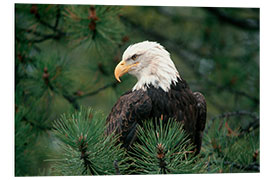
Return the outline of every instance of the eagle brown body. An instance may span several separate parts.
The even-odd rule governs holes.
[[[114,132],[120,135],[120,138],[125,148],[129,148],[132,143],[136,140],[136,126],[144,121],[149,120],[154,121],[161,118],[165,124],[169,118],[183,123],[185,131],[187,132],[191,141],[195,146],[196,153],[197,155],[200,151],[202,140],[202,134],[205,127],[206,119],[206,102],[204,96],[198,92],[193,93],[184,79],[181,78],[172,60],[171,60],[169,52],[162,46],[155,42],[146,41],[129,46],[123,54],[122,61],[115,67],[115,78],[120,82],[120,77],[125,74],[128,73],[138,78],[138,80],[132,90],[122,95],[113,107],[107,118],[107,134]]]
[[[170,118],[172,118],[184,124],[184,128],[189,135],[190,139],[196,146],[196,153],[199,153],[201,146],[202,138],[202,134],[205,127],[206,119],[206,103],[203,95],[198,92],[193,93],[190,89],[185,81],[179,79],[177,85],[171,85],[171,89],[167,93],[160,88],[158,89],[150,86],[146,91],[140,90],[130,91],[121,96],[117,102],[113,107],[111,112],[107,118],[107,125],[108,123],[107,134],[116,131],[116,133],[121,135],[120,138],[125,148],[128,148],[136,139],[136,126],[146,120],[154,120],[162,117],[165,122]]]

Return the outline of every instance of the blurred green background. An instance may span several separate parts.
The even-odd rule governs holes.
[[[50,175],[50,162],[45,160],[57,153],[56,141],[51,132],[53,121],[59,118],[61,114],[73,111],[81,106],[91,107],[96,111],[101,112],[106,117],[121,94],[132,88],[136,81],[134,77],[126,74],[122,79],[122,83],[117,83],[113,74],[114,68],[121,59],[122,53],[131,44],[146,40],[158,42],[168,50],[180,74],[188,83],[193,91],[201,91],[206,98],[208,111],[207,116],[206,134],[211,135],[210,131],[215,122],[223,122],[225,117],[226,122],[225,133],[232,134],[236,131],[248,134],[252,132],[256,144],[248,155],[252,157],[259,148],[259,40],[259,8],[210,8],[188,7],[112,6],[80,5],[15,4],[15,11],[15,152],[15,176],[36,175]],[[202,152],[206,152],[207,144],[203,144]]]

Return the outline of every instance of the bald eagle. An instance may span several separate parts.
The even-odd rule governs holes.
[[[136,140],[136,126],[144,121],[150,119],[155,120],[160,118],[165,122],[170,118],[174,119],[184,124],[184,128],[195,147],[196,154],[198,154],[201,148],[202,136],[206,121],[206,102],[204,96],[198,92],[192,92],[184,79],[179,74],[172,60],[171,60],[169,52],[157,42],[144,41],[129,46],[123,54],[121,62],[116,66],[114,74],[116,79],[121,82],[120,77],[127,73],[136,77],[138,81],[132,89],[121,96],[113,107],[106,120],[107,126],[106,134],[109,134],[115,132],[120,135],[120,140],[125,148],[129,148],[132,143]]]

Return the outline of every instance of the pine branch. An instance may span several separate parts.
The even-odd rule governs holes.
[[[109,83],[105,85],[102,87],[98,88],[98,89],[88,93],[86,93],[82,95],[76,97],[76,99],[79,99],[95,95],[104,90],[110,87],[111,87],[115,88],[119,83],[116,81]]]
[[[230,165],[235,168],[244,170],[251,171],[260,172],[260,167],[258,163],[253,163],[243,166],[245,165],[241,165],[234,162],[226,161],[225,160],[224,165]]]
[[[259,104],[259,99],[256,97],[252,96],[245,92],[244,91],[236,90],[230,86],[226,85],[217,85],[215,82],[207,80],[207,83],[214,87],[215,87],[215,91],[220,92],[226,90],[231,92],[232,93],[245,97],[249,99],[255,103],[255,104]]]
[[[36,11],[35,16],[36,20],[41,24],[44,26],[49,28],[60,35],[65,35],[65,33],[58,29],[57,26],[54,25],[54,26],[51,25],[45,21],[40,18],[40,14],[37,12]],[[56,20],[57,24],[58,24],[58,23]]]
[[[46,125],[45,121],[40,121],[45,124],[41,124],[27,118],[27,114],[31,113],[30,112],[30,110],[25,110],[23,106],[22,108],[23,110],[17,106],[15,104],[15,113],[16,117],[20,115],[20,121],[23,122],[24,122],[32,127],[33,127],[40,130],[44,132],[45,131],[50,131],[54,129],[54,127],[52,126]],[[23,115],[21,111],[25,112],[23,113]]]
[[[259,117],[254,113],[249,112],[245,111],[238,111],[232,112],[223,113],[212,118],[211,130],[208,125],[207,131],[204,132],[204,144],[203,151],[205,157],[210,159],[208,161],[213,167],[221,170],[226,169],[226,172],[233,172],[232,169],[240,169],[244,171],[254,171],[258,172],[259,170],[258,158],[259,152],[258,136],[254,133],[250,133],[248,134],[243,132],[241,133],[235,131],[230,128],[227,122],[224,123],[224,118],[232,117],[247,116],[254,118],[255,121],[259,122]],[[222,119],[222,121],[217,121],[218,119]]]
[[[62,94],[65,99],[70,103],[71,103],[71,105],[75,108],[73,109],[79,110],[79,105],[77,101],[76,97],[70,95],[64,94]]]
[[[231,91],[235,93],[236,94],[243,96],[251,100],[256,104],[259,104],[259,98],[255,97],[252,96],[247,93],[242,91],[234,90],[231,88]]]
[[[28,39],[25,38],[23,41],[20,37],[16,36],[16,40],[21,41],[19,42],[25,41],[29,43],[39,43],[43,42],[47,40],[54,39],[54,40],[59,39],[65,35],[63,33],[62,35],[58,33],[46,34],[44,34],[40,32],[35,31],[30,29],[18,28],[18,30],[23,31],[27,33],[30,33],[36,36],[38,36],[38,38]]]
[[[241,134],[245,133],[243,132],[248,132],[250,128],[251,128],[255,129],[259,127],[259,118],[256,114],[255,112],[251,112],[243,110],[239,110],[239,111],[230,112],[226,112],[218,115],[211,118],[210,121],[211,123],[208,123],[208,125],[205,129],[205,133],[207,133],[210,128],[211,124],[214,121],[218,119],[222,119],[227,118],[234,116],[248,116],[252,118],[253,120],[254,121],[250,123],[247,128],[245,128],[241,130]]]
[[[50,126],[39,125],[39,124],[33,121],[28,120],[25,115],[24,117],[23,115],[22,120],[23,121],[27,123],[33,127],[40,129],[42,131],[50,131],[54,129],[54,127]]]
[[[105,118],[101,114],[93,112],[90,108],[86,109],[81,107],[79,111],[75,111],[75,113],[65,114],[58,120],[54,124],[55,129],[53,132],[60,142],[59,145],[63,157],[58,160],[55,157],[55,163],[54,168],[63,172],[59,175],[99,175],[120,174],[120,170],[124,170],[129,168],[129,164],[126,163],[127,159],[125,156],[124,150],[120,148],[121,143],[117,143],[118,137],[113,135],[107,136],[104,135],[106,126]]]
[[[44,34],[35,30],[22,28],[17,27],[16,30],[18,31],[22,31],[36,36],[41,37],[45,37],[49,35],[50,34]]]
[[[164,158],[166,154],[166,152],[164,152],[164,148],[162,144],[160,142],[157,146],[157,157],[159,162],[159,166],[161,170],[162,174],[166,174],[170,172],[170,171],[171,170],[167,169],[167,165]]]
[[[72,94],[74,94],[77,96],[69,95],[66,93],[63,94],[63,96],[68,102],[72,104],[73,107],[77,110],[79,109],[79,105],[77,101],[77,100],[88,97],[93,96],[108,88],[112,87],[115,88],[119,83],[115,81],[115,82],[110,83],[105,85],[102,87],[98,88],[98,89],[88,93],[83,94],[82,92],[78,91]]]
[[[246,128],[242,128],[241,126],[240,130],[240,135],[251,132],[251,131],[256,129],[259,128],[260,123],[258,122],[260,122],[259,119],[258,120],[254,120],[254,121],[249,123],[249,124]]]
[[[37,151],[33,151],[34,143],[35,145],[35,138],[37,137],[32,134],[33,130],[30,124],[22,122],[25,115],[25,110],[24,108],[20,109],[20,110],[16,109],[15,118],[15,138],[14,136],[15,144],[15,172],[15,176],[25,176],[25,174],[31,175],[30,172],[33,167],[34,153]]]
[[[113,163],[114,167],[115,167],[115,171],[116,175],[120,175],[120,169],[119,171],[118,161],[116,159]]]
[[[78,110],[79,109],[79,105],[75,97],[70,95],[68,95],[68,93],[64,90],[65,91],[61,94],[57,91],[55,89],[51,83],[51,80],[54,78],[50,79],[50,74],[48,72],[48,68],[46,67],[45,66],[43,75],[42,77],[45,83],[49,88],[52,91],[63,96],[74,108],[74,109]]]
[[[57,15],[56,13],[56,18],[54,26],[54,29],[57,29],[60,19],[61,15],[61,10],[60,5],[57,5],[57,13],[56,11]]]
[[[137,131],[137,135],[138,141],[131,148],[130,154],[134,168],[136,173],[143,174],[167,174],[192,173],[196,173],[203,172],[204,168],[202,163],[198,161],[198,156],[194,156],[193,146],[190,142],[186,133],[183,129],[183,125],[171,119],[165,123],[161,120],[156,121],[152,120],[145,121],[142,125],[138,126]]]
[[[81,153],[81,157],[80,157],[83,161],[85,169],[84,170],[82,173],[83,174],[87,174],[88,169],[89,170],[91,174],[95,174],[95,172],[92,168],[93,164],[92,163],[89,159],[89,153],[87,152],[88,144],[89,143],[85,142],[86,138],[85,139],[82,135],[80,136],[78,141],[80,142],[79,149],[79,150]]]
[[[245,166],[234,162],[229,161],[225,161],[224,160],[223,165],[231,166],[231,168],[235,168],[241,170],[251,171],[260,172],[260,167],[258,163],[253,163],[246,165]],[[208,167],[210,167],[212,165],[218,165],[214,162],[208,162]]]
[[[233,116],[241,116],[245,115],[249,116],[254,119],[254,120],[259,121],[259,117],[256,114],[256,113],[243,110],[239,110],[239,111],[230,112],[226,112],[218,115],[210,119],[212,120],[209,121],[215,121],[213,120],[218,119],[227,118]]]
[[[58,39],[66,35],[66,33],[65,33],[59,29],[58,28],[59,20],[60,22],[61,13],[59,5],[57,5],[56,15],[56,19],[54,25],[52,25],[48,23],[42,19],[40,13],[39,13],[37,5],[32,5],[31,10],[30,8],[30,13],[33,14],[38,23],[52,30],[55,33],[49,34],[45,34],[38,32],[35,31],[30,29],[20,29],[23,30],[26,32],[31,33],[42,38],[38,39],[28,39],[27,41],[31,43],[38,43],[51,39]]]
[[[58,39],[61,37],[57,34],[50,34],[52,35],[48,35],[41,37],[43,38],[37,39],[32,39],[26,40],[30,43],[39,43],[43,42],[47,40],[54,39]]]
[[[204,9],[208,12],[209,12],[215,16],[221,21],[232,25],[238,28],[245,30],[252,30],[259,31],[259,21],[250,19],[246,20],[247,19],[240,19],[235,17],[232,17],[223,12],[217,8],[213,8],[210,7],[206,8],[202,8]]]

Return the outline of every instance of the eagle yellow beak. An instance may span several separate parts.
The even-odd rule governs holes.
[[[128,71],[129,73],[130,68],[131,68],[137,65],[139,63],[137,62],[133,64],[127,65],[125,61],[123,59],[116,67],[114,73],[115,77],[117,80],[117,81],[121,82],[120,77],[127,73]]]

